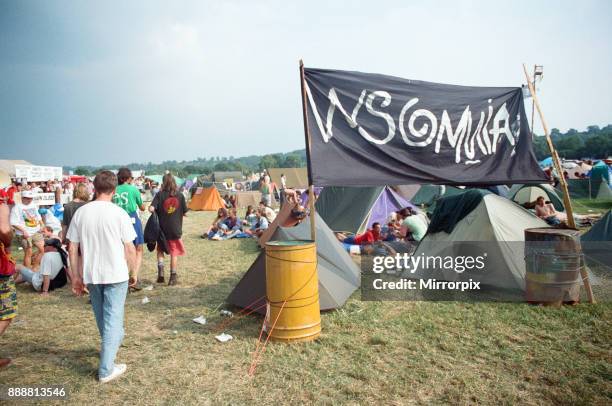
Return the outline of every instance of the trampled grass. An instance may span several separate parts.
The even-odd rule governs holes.
[[[128,373],[113,384],[101,385],[95,380],[99,339],[88,299],[73,297],[66,288],[44,300],[27,286],[19,286],[19,317],[1,339],[0,354],[14,357],[14,365],[0,372],[0,383],[25,385],[66,384],[73,404],[239,404],[338,403],[422,404],[439,403],[530,404],[610,404],[612,400],[612,306],[606,303],[559,308],[536,307],[524,304],[400,302],[360,302],[358,291],[342,309],[322,314],[323,334],[317,342],[300,344],[269,344],[254,377],[247,375],[262,319],[249,316],[230,325],[225,331],[236,338],[224,345],[215,340],[215,325],[222,320],[216,311],[259,252],[253,240],[203,241],[198,236],[212,218],[211,213],[190,213],[186,222],[184,238],[189,255],[180,262],[180,286],[174,287],[155,285],[154,290],[129,294],[126,309],[126,337],[117,359],[128,364]],[[153,284],[156,273],[154,255],[146,253],[142,274],[144,286]],[[191,320],[203,314],[210,324],[202,327]],[[147,304],[140,303],[144,295],[152,300]]]

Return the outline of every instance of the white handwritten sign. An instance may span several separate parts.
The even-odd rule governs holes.
[[[15,165],[15,174],[16,178],[21,179],[25,179],[29,182],[37,182],[53,180],[62,180],[62,167],[45,166],[25,165],[21,165],[17,164],[19,165]]]

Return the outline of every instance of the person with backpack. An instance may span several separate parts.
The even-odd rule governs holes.
[[[165,283],[164,268],[164,248],[167,248],[167,252],[170,256],[170,275],[168,286],[172,286],[178,283],[177,273],[178,257],[185,255],[185,248],[181,239],[182,233],[183,218],[186,214],[188,210],[184,196],[178,189],[174,177],[170,172],[163,177],[161,190],[155,196],[149,208],[150,213],[156,213],[158,217],[160,227],[166,239],[166,247],[157,246],[158,272],[157,283]]]

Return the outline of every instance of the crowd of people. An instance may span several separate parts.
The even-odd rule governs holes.
[[[70,283],[73,292],[78,295],[88,294],[102,341],[98,374],[100,382],[107,382],[121,375],[126,369],[126,364],[115,364],[115,357],[123,337],[123,315],[126,295],[129,289],[139,289],[139,273],[142,262],[144,243],[153,244],[158,260],[158,283],[164,283],[164,260],[166,255],[170,255],[170,272],[169,285],[177,284],[178,257],[186,254],[181,238],[183,218],[187,212],[186,199],[177,186],[172,175],[166,174],[148,209],[151,214],[149,220],[157,231],[152,238],[146,241],[139,213],[145,210],[142,197],[145,186],[143,182],[137,185],[129,168],[120,168],[116,175],[110,171],[100,171],[92,182],[87,181],[74,184],[70,182],[21,183],[16,181],[6,190],[0,190],[0,335],[6,330],[16,315],[17,299],[15,284],[27,283],[43,296]],[[61,196],[62,190],[72,190],[72,200],[68,203],[42,206],[34,203],[35,194],[55,192]],[[13,243],[23,251],[23,263],[17,264],[9,249]],[[10,358],[0,358],[0,368],[10,364]],[[16,201],[17,192],[21,198]]]
[[[248,238],[253,237],[258,238],[269,226],[274,220],[277,213],[262,200],[256,210],[251,204],[247,207],[244,219],[240,219],[236,208],[219,208],[216,217],[210,225],[200,237],[207,239],[220,241],[235,238]]]
[[[398,211],[391,213],[383,226],[378,222],[372,223],[371,227],[361,234],[349,235],[345,233],[335,233],[338,240],[344,244],[347,251],[352,252],[368,254],[375,254],[380,253],[385,254],[383,245],[381,243],[386,242],[401,241],[410,244],[419,242],[425,235],[427,231],[429,221],[425,213],[417,211],[409,206]],[[358,250],[352,250],[353,246],[357,246]]]

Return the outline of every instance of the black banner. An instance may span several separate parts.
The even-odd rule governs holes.
[[[473,87],[441,84],[403,79],[384,75],[321,69],[305,69],[308,121],[311,143],[309,162],[313,184],[317,186],[363,186],[409,184],[490,185],[548,181],[535,158],[524,108],[522,90],[518,87]]]

